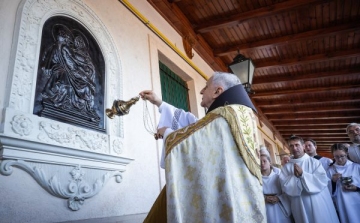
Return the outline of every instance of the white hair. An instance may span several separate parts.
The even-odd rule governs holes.
[[[350,123],[346,128],[347,135],[349,132],[349,128],[355,126],[359,126],[360,128],[360,124],[356,123]]]
[[[271,161],[270,158],[270,154],[268,150],[265,146],[260,146],[260,156],[266,156],[269,161]]]
[[[239,78],[235,75],[231,73],[222,72],[218,72],[218,71],[214,73],[212,77],[212,84],[214,85],[221,86],[224,90],[224,91],[236,85],[242,84]]]

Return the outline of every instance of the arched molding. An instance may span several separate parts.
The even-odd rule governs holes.
[[[105,103],[111,107],[113,99],[122,98],[122,78],[121,61],[115,44],[110,34],[105,26],[92,10],[80,0],[55,1],[53,0],[23,0],[18,8],[17,19],[17,24],[15,28],[12,57],[14,59],[10,62],[9,77],[11,88],[9,95],[9,102],[8,107],[13,109],[32,113],[36,80],[39,52],[41,41],[42,28],[47,19],[54,16],[65,16],[74,19],[85,27],[94,37],[103,53],[105,62],[106,84]],[[106,124],[109,134],[123,137],[123,121],[121,117]]]

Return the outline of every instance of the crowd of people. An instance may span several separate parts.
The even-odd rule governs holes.
[[[360,145],[360,124],[354,123],[350,123],[346,129],[347,133],[353,145],[342,143],[335,143],[330,147],[333,159],[319,156],[316,151],[317,146],[315,141],[311,139],[303,139],[298,136],[291,136],[288,142],[289,149],[291,154],[282,156],[281,161],[282,166],[281,170],[270,165],[271,161],[269,152],[263,148],[260,153],[261,159],[261,169],[263,177],[263,181],[264,195],[266,204],[267,218],[268,223],[277,222],[294,222],[298,223],[307,222],[331,222],[352,223],[359,222],[360,218]]]
[[[202,119],[162,101],[152,90],[140,91],[140,96],[158,107],[161,115],[155,138],[164,140],[160,166],[165,169],[166,185],[156,200],[144,221],[145,223],[154,222],[262,222],[275,223],[279,222],[312,223],[349,223],[358,222],[360,218],[360,145],[360,124],[351,123],[346,130],[353,145],[349,146],[337,142],[330,148],[334,159],[319,156],[316,152],[316,142],[311,139],[303,139],[298,136],[293,136],[287,141],[291,154],[282,156],[281,163],[282,167],[278,168],[272,165],[269,151],[264,147],[259,151],[256,147],[256,122],[253,114],[256,110],[238,78],[232,74],[215,72],[200,93],[202,97],[201,106],[206,109],[206,115]]]

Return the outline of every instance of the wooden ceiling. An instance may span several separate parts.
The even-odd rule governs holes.
[[[329,146],[337,142],[350,143],[344,128],[351,122],[360,122],[360,0],[354,0],[232,0],[147,0],[151,5],[169,22],[182,37],[190,39],[193,44],[193,48],[214,70],[229,71],[228,66],[239,52],[245,56],[251,58],[256,67],[253,82],[252,89],[255,93],[250,96],[258,110],[260,120],[272,129],[274,137],[278,138],[285,144],[290,135],[294,134],[306,138],[313,138],[318,144],[317,150],[319,154],[331,157]]]

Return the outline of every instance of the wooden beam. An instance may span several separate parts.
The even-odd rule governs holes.
[[[323,87],[296,89],[276,90],[268,91],[270,90],[258,91],[256,92],[250,96],[251,98],[270,97],[277,97],[281,95],[287,95],[285,96],[293,95],[297,95],[313,93],[317,93],[335,91],[343,91],[343,92],[347,90],[360,89],[360,82],[359,84],[355,83],[351,83],[351,85],[345,84],[347,85],[340,85],[332,87]]]
[[[330,146],[334,144],[334,141],[333,140],[329,140],[323,139],[325,140],[316,141],[317,145],[322,146]],[[347,143],[350,141],[348,140],[345,140],[341,141],[336,141],[339,143]]]
[[[302,105],[300,104],[309,105],[315,105],[320,103],[333,102],[345,102],[343,103],[350,102],[360,102],[360,97],[355,95],[351,96],[330,97],[323,97],[309,98],[305,95],[299,99],[293,99],[295,98],[287,99],[278,99],[280,98],[272,99],[267,99],[269,98],[263,99],[257,98],[254,100],[256,103],[258,107],[282,107],[288,105],[295,105],[293,104]]]
[[[283,134],[281,135],[285,138],[289,138],[292,135],[304,136],[302,137],[307,138],[321,138],[326,137],[328,136],[325,134],[319,135],[318,135],[310,133],[306,133],[294,132],[295,133],[287,134],[289,133],[285,134]],[[344,135],[333,134],[329,136],[328,137],[329,138],[333,139],[334,138],[343,138],[348,139],[348,136],[346,134]]]
[[[333,140],[331,141],[317,141],[317,145],[322,146],[329,146],[329,147],[335,143],[343,143],[347,143],[351,144],[351,142],[348,138],[347,140],[338,140],[335,142]]]
[[[309,6],[309,4],[317,4],[325,1],[319,0],[290,0],[284,2],[278,3],[270,6],[264,7],[249,11],[240,13],[234,15],[230,15],[223,19],[212,20],[208,22],[205,21],[196,27],[195,30],[198,33],[202,33],[209,32],[215,29],[226,28],[224,27],[234,26],[246,21],[253,19],[258,19],[269,16],[273,15],[277,13],[288,11],[304,6]]]
[[[228,69],[224,62],[219,58],[214,56],[213,50],[203,38],[202,36],[196,34],[192,27],[190,22],[176,4],[170,3],[166,0],[162,0],[158,1],[154,0],[147,0],[157,11],[177,32],[181,37],[188,35],[191,37],[194,42],[193,49],[198,53],[200,57],[204,59],[212,69],[220,71],[227,71]]]
[[[305,113],[311,115],[311,113],[323,112],[327,112],[348,111],[359,111],[360,109],[360,102],[355,104],[349,105],[341,105],[331,106],[333,105],[327,106],[317,106],[315,109],[313,106],[309,107],[302,107],[305,105],[300,105],[300,106],[292,104],[289,104],[289,107],[283,107],[285,106],[279,107],[265,107],[261,109],[262,111],[265,115],[274,114],[279,114],[300,113]]]
[[[326,134],[335,135],[333,134],[339,135],[343,135],[347,136],[347,134],[345,130],[343,129],[335,129],[320,130],[308,129],[300,130],[292,129],[282,130],[278,129],[278,130],[282,135],[287,134],[295,133],[300,134],[308,134],[306,133],[312,134],[316,134],[321,135]]]
[[[296,120],[301,121],[298,119],[305,120],[324,119],[328,120],[335,119],[339,120],[345,118],[347,118],[360,119],[360,115],[359,111],[348,111],[344,112],[319,112],[310,114],[306,113],[298,113],[278,114],[269,114],[265,116],[270,120]]]
[[[302,131],[306,130],[311,131],[337,131],[342,132],[340,131],[346,132],[346,125],[341,126],[336,124],[335,127],[333,123],[333,125],[302,125],[300,122],[299,125],[295,126],[277,126],[277,129],[280,133],[288,131]]]
[[[334,140],[328,139],[322,139],[318,141],[317,142],[316,140],[317,144],[322,145],[332,145],[334,144]],[[337,140],[338,143],[351,143],[349,139],[345,139],[347,140]]]
[[[270,38],[262,40],[255,42],[239,44],[236,44],[232,46],[217,48],[214,49],[215,56],[224,56],[238,52],[240,48],[241,54],[247,51],[265,48],[274,47],[296,43],[302,41],[312,40],[318,38],[338,33],[351,32],[360,29],[360,23],[358,22],[351,23],[343,24],[331,27],[313,30],[296,34],[288,35],[274,38]]]
[[[344,50],[335,52],[324,53],[297,58],[290,58],[281,60],[259,61],[254,62],[257,70],[275,68],[281,68],[285,66],[291,66],[295,65],[297,66],[305,64],[312,63],[327,61],[332,60],[341,60],[347,58],[360,56],[360,50],[358,49],[351,49],[349,50]]]
[[[312,134],[308,134],[293,132],[295,133],[288,134],[284,134],[281,136],[285,139],[289,139],[290,137],[290,136],[294,135],[302,137],[305,139],[306,138],[310,138],[314,140],[318,143],[320,144],[327,140],[328,139],[330,143],[333,142],[334,142],[334,138],[342,138],[346,141],[349,141],[349,139],[347,135],[346,136],[342,135],[333,135],[329,136],[325,135],[317,135],[319,136]]]
[[[304,126],[306,125],[311,126],[318,125],[322,125],[329,126],[327,125],[341,126],[345,126],[345,128],[350,123],[354,122],[358,123],[360,122],[360,118],[355,119],[353,118],[344,117],[344,118],[336,120],[335,118],[335,121],[330,123],[326,120],[310,120],[312,119],[304,120],[275,120],[271,121],[275,127],[276,128],[280,126]]]
[[[259,77],[255,76],[253,81],[252,88],[255,92],[256,88],[256,87],[261,86],[277,83],[277,84],[290,82],[291,83],[298,81],[314,81],[326,78],[331,78],[342,77],[346,76],[347,78],[352,76],[357,77],[360,75],[360,68],[356,68],[352,69],[344,69],[336,71],[319,72],[315,73],[296,75],[298,76],[292,76],[289,74],[287,74],[280,76],[278,74],[274,75],[262,76]]]

